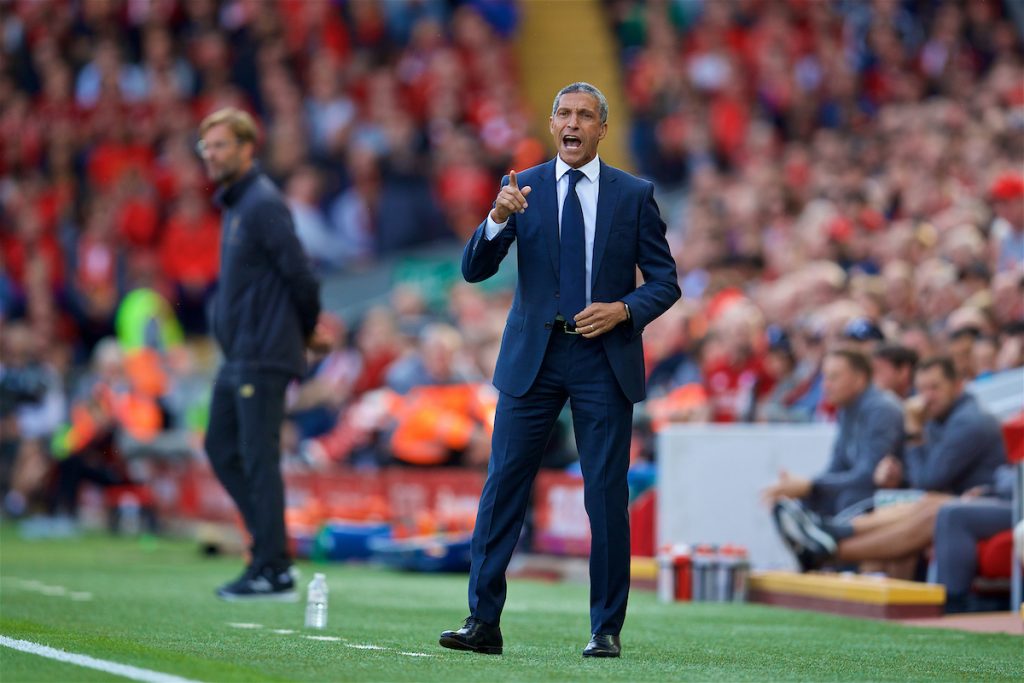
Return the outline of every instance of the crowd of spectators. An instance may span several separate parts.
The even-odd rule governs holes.
[[[1009,3],[864,1],[828,3],[796,1],[677,2],[607,2],[621,44],[627,94],[633,115],[632,147],[640,172],[657,180],[664,196],[683,190],[665,207],[685,295],[678,311],[655,322],[647,335],[656,397],[688,386],[668,412],[700,419],[823,419],[830,412],[821,399],[820,365],[824,351],[842,341],[864,345],[883,339],[925,357],[948,352],[967,379],[1022,365],[1024,307],[1024,71],[1020,36]]]
[[[114,384],[158,402],[164,428],[202,422],[174,396],[195,370],[211,370],[206,309],[218,275],[220,225],[195,146],[197,124],[206,114],[230,104],[252,112],[261,125],[262,166],[285,191],[303,247],[324,275],[374,266],[381,258],[421,244],[462,238],[488,208],[496,179],[510,164],[531,165],[543,151],[530,135],[510,44],[519,8],[509,0],[155,0],[149,3],[132,0],[17,0],[0,5],[0,322],[2,326],[4,397],[0,495],[13,492],[8,509],[16,513],[25,508],[28,489],[44,486],[46,467],[31,467],[55,456],[69,443],[99,466],[112,451],[100,441],[132,424],[138,413],[126,412],[91,380],[91,367],[138,363],[130,339],[139,336],[157,355],[164,386],[130,380]],[[368,387],[380,385],[393,350],[384,344],[359,357]],[[22,377],[46,379],[22,390]],[[105,342],[116,338],[120,356]]]
[[[915,360],[948,353],[965,380],[1024,364],[1024,61],[1009,5],[992,2],[817,2],[809,0],[607,0],[605,7],[619,41],[629,116],[613,112],[611,125],[628,125],[636,171],[656,182],[684,292],[683,300],[644,332],[650,399],[639,409],[634,454],[651,458],[650,433],[673,421],[807,421],[836,419],[821,373],[827,351],[841,345],[873,353],[875,382],[905,399],[911,394]],[[31,0],[11,4],[3,16],[3,69],[0,73],[0,300],[3,320],[22,320],[40,362],[57,378],[84,364],[100,340],[111,335],[126,292],[143,287],[165,299],[193,345],[205,332],[204,301],[216,281],[218,224],[193,146],[196,120],[219,106],[238,105],[256,113],[264,131],[262,164],[286,192],[303,246],[325,274],[368,266],[380,256],[441,238],[458,242],[484,218],[502,170],[529,166],[545,158],[522,94],[510,43],[517,19],[515,2],[252,0],[61,3]],[[353,320],[324,317],[335,344],[289,392],[290,420],[283,439],[293,467],[484,464],[495,399],[489,383],[511,293],[454,285],[440,310],[426,304],[436,293],[396,287],[389,303]],[[570,462],[573,448],[564,422],[549,447],[548,463]]]
[[[507,37],[517,21],[514,3],[434,0],[367,1],[291,0],[89,1],[77,3],[25,0],[4,4],[0,98],[0,249],[4,266],[0,300],[5,318],[26,317],[44,336],[73,342],[83,362],[96,341],[112,331],[112,315],[121,297],[143,277],[153,278],[175,306],[188,333],[204,333],[203,301],[217,278],[218,219],[208,199],[212,189],[193,150],[198,120],[219,107],[234,105],[253,112],[262,125],[263,166],[285,191],[308,255],[327,273],[373,264],[383,254],[466,234],[490,204],[494,175],[513,161],[529,163],[538,153],[530,139]]]

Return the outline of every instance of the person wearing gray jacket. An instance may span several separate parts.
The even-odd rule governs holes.
[[[823,364],[823,386],[826,400],[839,409],[838,420],[839,432],[833,445],[830,461],[825,471],[812,479],[799,478],[783,471],[778,482],[764,491],[765,502],[772,504],[783,498],[801,499],[806,507],[822,516],[833,516],[852,505],[871,498],[876,488],[873,478],[876,467],[885,456],[900,456],[903,440],[903,417],[901,405],[895,396],[872,385],[872,364],[865,354],[852,349],[835,349],[827,354]]]
[[[939,357],[922,362],[914,378],[918,394],[907,402],[904,426],[908,445],[904,461],[888,456],[879,463],[875,473],[875,483],[882,488],[911,487],[905,500],[847,520],[819,516],[795,500],[781,499],[773,510],[776,527],[804,570],[817,569],[830,560],[845,563],[900,561],[915,558],[934,541],[936,532],[936,520],[942,507],[958,500],[972,500],[988,494],[996,484],[997,472],[1006,462],[1006,449],[998,420],[981,408],[974,397],[966,394],[950,357]]]

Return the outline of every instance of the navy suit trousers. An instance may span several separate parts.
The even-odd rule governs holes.
[[[506,570],[522,527],[536,473],[553,426],[565,403],[569,399],[584,481],[585,502],[592,533],[590,565],[592,633],[618,635],[624,622],[629,586],[630,553],[627,476],[633,405],[624,395],[614,375],[601,342],[553,330],[537,379],[525,395],[517,398],[503,392],[499,395],[488,475],[481,498],[472,543],[472,565],[469,586],[470,614],[485,622],[498,625],[506,596]]]

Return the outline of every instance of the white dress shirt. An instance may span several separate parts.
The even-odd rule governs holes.
[[[585,233],[586,301],[589,307],[591,300],[592,262],[599,188],[600,158],[596,157],[579,169],[586,176],[577,180],[576,191],[583,212]],[[559,157],[556,157],[556,181],[558,224],[560,232],[562,209],[569,185],[569,179],[567,172],[572,168]],[[504,229],[508,221],[496,223],[488,213],[485,237],[489,242]],[[526,196],[527,204],[530,200],[530,196]]]

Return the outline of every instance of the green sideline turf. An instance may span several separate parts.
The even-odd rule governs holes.
[[[203,681],[472,681],[871,680],[1019,680],[1024,667],[1024,638],[908,628],[897,625],[747,605],[661,605],[647,592],[634,592],[623,637],[624,657],[620,660],[584,661],[578,653],[588,638],[587,587],[513,580],[502,626],[506,644],[503,658],[447,651],[437,646],[437,633],[460,623],[465,614],[465,577],[398,574],[370,567],[330,565],[315,568],[326,572],[330,589],[329,626],[321,635],[343,638],[339,643],[303,639],[303,604],[226,604],[213,598],[213,588],[239,571],[238,558],[201,558],[191,542],[89,536],[70,540],[24,541],[6,524],[0,528],[0,634],[103,659]],[[0,681],[71,681],[122,680],[102,673],[0,647]],[[32,581],[92,594],[92,601],[74,601],[66,596],[44,595]],[[261,629],[244,630],[228,626],[229,622],[261,623]],[[303,584],[310,579],[315,566],[302,564]],[[295,635],[274,634],[271,629],[296,629]],[[350,645],[376,645],[384,650],[354,649]],[[420,652],[433,657],[408,657],[399,652]]]

